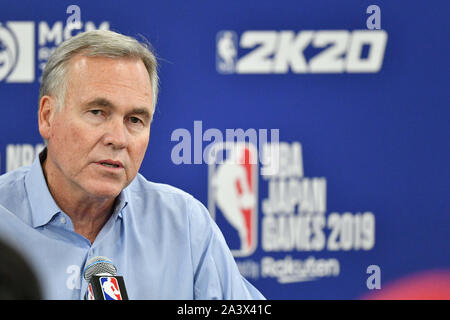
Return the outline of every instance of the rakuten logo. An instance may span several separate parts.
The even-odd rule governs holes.
[[[385,30],[339,30],[301,31],[297,33],[289,31],[246,31],[241,35],[239,41],[237,34],[233,31],[220,31],[216,38],[216,68],[219,73],[226,74],[234,73],[245,74],[281,74],[290,72],[295,73],[375,73],[381,70],[388,36]],[[312,56],[307,58],[305,54],[306,50],[315,52]],[[239,57],[239,50],[247,52]]]

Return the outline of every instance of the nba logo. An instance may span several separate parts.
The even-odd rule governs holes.
[[[100,277],[100,282],[102,290],[103,295],[105,300],[122,300],[122,298],[117,280],[115,277]]]
[[[221,229],[234,256],[239,257],[249,256],[255,251],[257,243],[258,166],[257,156],[258,155],[256,147],[252,144],[241,142],[224,142],[214,144],[210,151],[209,156],[214,159],[209,159],[209,173],[208,208],[211,214]]]
[[[218,32],[216,36],[216,68],[219,73],[226,74],[234,73],[237,59],[237,37],[235,32],[227,30]]]
[[[95,300],[95,297],[93,291],[92,285],[90,282],[88,286],[87,296],[87,300]]]

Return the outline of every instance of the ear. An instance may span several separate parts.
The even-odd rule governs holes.
[[[43,96],[40,101],[39,107],[38,116],[39,131],[42,137],[47,140],[50,138],[51,134],[53,119],[56,112],[56,108],[57,104],[56,99],[50,96]]]

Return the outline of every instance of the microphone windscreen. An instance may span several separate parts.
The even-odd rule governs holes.
[[[100,256],[96,256],[87,261],[86,266],[84,270],[84,278],[89,282],[92,276],[95,275],[104,274],[108,274],[112,276],[116,276],[117,270],[110,259],[106,257]]]

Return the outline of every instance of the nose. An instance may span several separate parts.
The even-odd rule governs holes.
[[[127,147],[128,143],[128,134],[126,126],[121,118],[111,119],[107,127],[106,128],[106,132],[104,136],[104,144],[112,147],[115,149],[122,149]]]

